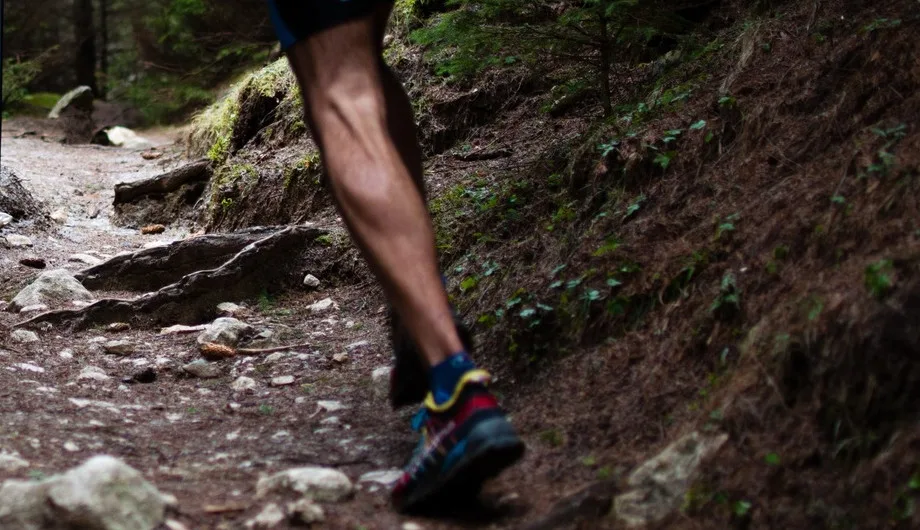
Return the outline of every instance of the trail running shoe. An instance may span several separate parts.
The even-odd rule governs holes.
[[[390,335],[395,357],[395,364],[390,377],[390,391],[389,396],[392,407],[396,409],[408,405],[412,405],[422,402],[429,390],[427,369],[411,337],[395,311],[391,308],[389,313],[390,325]],[[460,320],[454,311],[454,322],[465,350],[472,357],[474,345],[471,332]]]
[[[421,433],[421,440],[403,474],[394,487],[391,496],[394,507],[400,512],[418,512],[477,496],[484,482],[518,461],[524,455],[525,447],[506,418],[493,395],[485,388],[491,376],[483,370],[472,370],[463,376],[449,401],[440,406],[435,405],[432,395],[428,395],[422,408],[413,420],[413,428]]]

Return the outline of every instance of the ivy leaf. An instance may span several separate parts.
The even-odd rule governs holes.
[[[518,314],[522,318],[527,319],[535,315],[536,314],[536,310],[532,308],[525,308]]]
[[[622,282],[621,282],[614,278],[609,278],[606,280],[606,284],[611,288],[616,287],[622,285]]]
[[[708,123],[704,120],[700,120],[689,126],[690,130],[700,130],[704,128],[707,124]]]

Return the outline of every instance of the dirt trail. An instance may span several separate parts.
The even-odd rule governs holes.
[[[93,455],[106,453],[123,459],[162,490],[179,498],[179,510],[171,516],[192,528],[239,528],[272,498],[255,500],[255,484],[260,475],[306,465],[329,466],[343,471],[357,483],[364,472],[394,470],[403,464],[415,441],[407,426],[412,410],[394,414],[385,403],[382,384],[371,379],[372,370],[389,364],[389,350],[379,292],[369,277],[362,285],[295,293],[246,307],[236,316],[270,338],[260,341],[265,345],[309,343],[311,347],[271,356],[247,357],[221,363],[215,378],[189,377],[180,367],[198,358],[196,334],[159,335],[156,330],[130,330],[116,333],[100,328],[77,333],[45,328],[36,344],[13,344],[8,334],[23,315],[0,312],[0,450],[27,460],[28,466],[0,470],[0,479],[48,476],[79,465]],[[5,124],[1,159],[51,211],[64,209],[68,219],[46,231],[26,224],[8,226],[4,233],[20,233],[34,240],[31,249],[1,249],[3,298],[8,300],[40,272],[18,264],[24,256],[44,258],[49,269],[63,267],[75,271],[87,265],[68,261],[73,254],[88,253],[101,257],[190,236],[191,227],[173,227],[158,236],[141,236],[137,230],[114,227],[109,221],[114,184],[157,175],[182,163],[180,152],[165,136],[156,140],[167,154],[154,162],[142,159],[140,151],[98,146],[72,146],[21,137],[15,127]],[[406,520],[389,510],[385,486],[360,482],[360,490],[351,502],[326,506],[326,528],[400,528]],[[488,527],[517,526],[531,501],[510,483],[524,478],[519,468],[494,485],[500,501],[485,516]],[[103,353],[102,342],[117,339],[131,342],[134,352],[124,357]],[[304,306],[330,296],[339,307],[325,314],[307,313]],[[144,384],[126,381],[148,367],[156,371],[156,381]],[[230,386],[240,375],[255,379],[255,389],[237,392]],[[451,528],[469,523],[420,520],[423,528]],[[293,384],[272,386],[273,377],[293,376]],[[96,367],[103,376],[85,376],[88,367]],[[332,357],[347,350],[347,361]],[[319,401],[335,401],[337,405],[321,407]]]

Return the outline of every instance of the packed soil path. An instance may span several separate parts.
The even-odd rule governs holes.
[[[217,374],[207,379],[186,374],[182,366],[199,358],[195,333],[163,335],[157,330],[125,330],[116,332],[101,328],[78,332],[44,327],[36,344],[13,344],[8,334],[24,315],[0,312],[0,452],[25,460],[29,465],[0,467],[0,479],[45,477],[71,468],[100,453],[120,457],[163,491],[177,496],[180,506],[170,516],[192,529],[240,528],[269,502],[286,499],[254,498],[258,477],[299,466],[316,465],[340,469],[360,486],[357,495],[349,502],[325,506],[325,528],[400,528],[413,521],[423,528],[487,527],[494,528],[518,527],[541,501],[515,486],[528,479],[520,467],[487,487],[492,504],[449,519],[407,519],[389,509],[386,486],[373,482],[358,482],[364,473],[399,469],[416,442],[407,425],[414,410],[391,412],[385,400],[385,381],[371,379],[373,370],[389,364],[390,355],[379,291],[369,277],[363,284],[295,293],[246,305],[241,300],[226,300],[245,306],[235,315],[263,335],[257,347],[307,343],[311,346],[269,356],[237,358],[216,364]],[[172,145],[169,133],[152,137],[166,154],[157,160],[144,160],[140,151],[100,146],[73,146],[22,135],[22,129],[4,124],[1,162],[19,175],[26,187],[60,219],[50,230],[19,222],[3,230],[31,237],[35,246],[23,249],[0,249],[2,298],[8,301],[40,272],[18,263],[27,256],[45,259],[48,269],[65,268],[75,271],[88,265],[70,260],[74,254],[89,254],[100,258],[190,236],[191,227],[172,226],[161,235],[144,236],[136,229],[114,227],[110,222],[114,184],[157,175],[182,163],[181,148]],[[105,354],[102,343],[118,339],[133,345],[128,356]],[[323,314],[306,313],[304,306],[331,297],[338,306]],[[242,375],[256,381],[253,389],[235,391],[231,385]],[[153,369],[155,381],[142,383],[130,380],[135,374]],[[93,292],[99,298],[126,294]]]

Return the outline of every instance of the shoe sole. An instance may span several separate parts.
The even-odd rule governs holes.
[[[412,492],[398,510],[405,513],[429,511],[443,505],[454,504],[461,500],[474,498],[479,493],[482,485],[519,461],[525,453],[525,446],[506,419],[502,418],[495,418],[485,421],[471,432],[468,437],[466,453],[447,475],[426,488]]]

